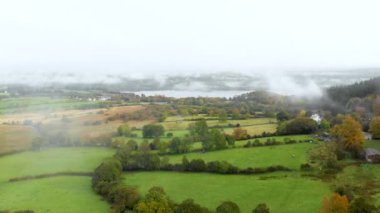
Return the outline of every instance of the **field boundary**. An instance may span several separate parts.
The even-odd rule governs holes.
[[[30,180],[41,179],[53,177],[62,176],[87,176],[91,177],[95,174],[92,172],[57,172],[55,173],[48,173],[36,175],[32,176],[32,175],[27,176],[23,176],[11,178],[7,181],[12,182],[26,181]]]

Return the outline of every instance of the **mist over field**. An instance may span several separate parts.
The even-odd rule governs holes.
[[[370,69],[332,70],[260,70],[248,72],[193,72],[181,73],[171,72],[151,73],[147,72],[141,73],[141,76],[135,76],[129,72],[119,72],[111,71],[106,73],[102,72],[89,72],[91,71],[77,73],[69,72],[49,72],[45,71],[33,72],[15,72],[3,73],[6,78],[0,78],[0,84],[4,85],[21,84],[39,87],[59,85],[82,84],[93,84],[116,85],[118,86],[114,89],[120,92],[136,92],[136,94],[155,95],[164,95],[170,97],[190,97],[194,96],[219,97],[230,97],[251,91],[262,90],[267,90],[278,94],[303,97],[320,97],[323,93],[324,89],[332,86],[345,85],[375,77],[380,74],[380,69]]]

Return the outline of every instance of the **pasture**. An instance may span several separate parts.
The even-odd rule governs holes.
[[[172,163],[180,163],[183,157],[186,156],[189,160],[194,159],[202,159],[207,162],[212,161],[226,161],[240,168],[255,167],[265,167],[277,165],[282,165],[290,168],[296,170],[298,170],[301,164],[307,162],[307,151],[316,146],[316,144],[302,143],[300,144],[282,145],[261,147],[241,148],[229,149],[217,151],[208,152],[204,153],[200,152],[196,152],[178,155],[170,155],[168,160]]]
[[[366,141],[364,145],[366,146],[364,147],[372,148],[376,148],[374,149],[380,150],[380,140],[373,140],[369,141]]]
[[[329,196],[330,192],[327,184],[299,176],[298,173],[280,173],[265,175],[223,175],[199,173],[151,172],[137,172],[124,174],[124,182],[126,185],[137,186],[142,193],[146,193],[152,186],[162,186],[173,201],[180,202],[188,198],[193,198],[196,202],[213,210],[222,202],[228,200],[236,202],[240,207],[242,212],[251,212],[254,207],[258,204],[264,202],[270,207],[271,212],[287,212],[291,213],[318,212],[322,204],[323,197]]]
[[[71,177],[56,177],[11,183],[0,183],[0,211],[5,210],[15,211],[20,210],[32,210],[35,212],[52,212],[63,213],[70,212],[75,213],[86,212],[101,213],[108,212],[109,206],[107,202],[102,200],[100,196],[96,195],[91,188],[91,177],[79,177],[73,176]]]
[[[114,153],[114,149],[91,147],[80,147],[74,148],[53,148],[40,151],[29,151],[17,154],[6,156],[0,158],[0,168],[2,168],[2,172],[0,174],[0,184],[7,182],[9,178],[20,176],[59,172],[68,171],[91,172],[107,157],[111,157]]]
[[[189,125],[195,122],[190,120],[193,119],[205,118],[207,123],[209,127],[215,127],[223,129],[226,133],[231,134],[238,124],[242,128],[247,130],[248,134],[253,135],[258,135],[264,132],[272,133],[276,131],[277,125],[276,119],[272,118],[257,118],[241,120],[228,120],[225,122],[221,122],[214,117],[208,117],[204,115],[199,115],[197,116],[185,116],[187,117],[174,116],[168,117],[164,122],[158,123],[164,126],[166,131],[173,131],[184,130],[188,129]]]
[[[108,204],[95,194],[91,188],[91,177],[85,177],[69,176],[30,180],[17,182],[7,182],[10,178],[29,175],[34,175],[66,171],[79,172],[91,172],[106,158],[110,157],[114,154],[114,150],[106,148],[86,147],[80,147],[78,148],[60,148],[48,149],[34,152],[30,151],[12,155],[6,156],[0,158],[0,168],[2,168],[0,175],[0,210],[9,210],[13,211],[30,209],[36,212],[107,212],[108,208]]]

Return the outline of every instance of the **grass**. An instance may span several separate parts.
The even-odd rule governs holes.
[[[104,158],[110,157],[114,154],[114,150],[106,148],[86,147],[79,147],[77,148],[54,148],[41,151],[30,151],[12,155],[6,156],[0,158],[0,166],[1,170],[0,177],[0,185],[8,181],[9,178],[28,175],[36,175],[46,173],[69,171],[92,172],[101,162]]]
[[[276,131],[277,125],[275,118],[253,118],[255,119],[237,120],[229,120],[223,123],[216,120],[207,120],[208,127],[224,126],[225,132],[231,134],[234,128],[238,123],[243,128],[247,130],[249,134],[253,135],[262,134],[264,131],[272,133]],[[207,119],[216,119],[213,117],[207,117],[203,115],[198,116],[185,116],[187,117],[174,116],[168,117],[164,122],[158,123],[164,126],[167,131],[186,130],[190,125],[196,121],[189,121],[188,119],[204,118]]]
[[[272,123],[270,124],[263,124],[248,126],[243,126],[240,128],[247,130],[247,133],[250,135],[261,135],[263,132],[272,133],[276,132],[277,126],[277,124]],[[224,128],[224,132],[228,134],[232,134],[234,130],[234,128]]]
[[[282,145],[274,146],[243,148],[229,149],[225,150],[202,153],[200,152],[183,154],[181,155],[171,155],[169,158],[171,163],[177,163],[181,162],[183,156],[186,156],[189,160],[194,159],[202,159],[206,161],[205,162],[218,160],[219,161],[226,161],[232,164],[241,168],[254,167],[264,167],[276,165],[282,165],[288,167],[292,169],[299,169],[300,164],[307,162],[307,153],[309,149],[313,148],[316,144],[304,143],[300,144]]]
[[[374,148],[380,150],[380,140],[373,140],[369,141],[366,141],[365,143],[365,147],[372,148]]]
[[[162,186],[169,196],[176,202],[180,202],[188,198],[193,198],[196,202],[213,210],[223,201],[230,200],[236,202],[240,207],[243,212],[251,212],[256,205],[263,202],[267,204],[270,208],[271,212],[288,212],[293,213],[302,212],[316,212],[321,208],[323,198],[330,194],[327,184],[301,177],[297,174],[286,174],[278,173],[274,176],[263,180],[264,175],[257,176],[221,175],[196,173],[152,172],[140,172],[136,173],[129,173],[125,175],[124,184],[138,186],[141,193],[146,193],[148,189],[154,186]]]
[[[0,114],[5,113],[13,113],[31,111],[46,111],[62,109],[73,109],[84,106],[97,105],[101,102],[92,102],[82,101],[71,99],[67,99],[63,98],[61,99],[45,97],[23,97],[21,98],[6,98],[1,100],[0,105]]]
[[[7,182],[10,178],[15,177],[67,171],[76,171],[91,172],[100,164],[102,160],[113,155],[114,150],[106,148],[86,147],[80,147],[78,148],[55,148],[32,152],[32,151],[6,156],[0,158],[0,166],[1,170],[0,177],[0,210],[9,210],[13,211],[30,209],[36,212],[107,212],[109,206],[104,201],[91,190],[91,177],[78,177],[74,176],[56,177],[17,182]]]
[[[91,177],[52,177],[54,178],[41,179],[29,181],[23,181],[15,183],[4,183],[0,184],[0,211],[5,210],[15,211],[18,210],[32,210],[35,212],[55,212],[59,213],[70,212],[74,213],[87,212],[108,212],[109,207],[107,202],[101,200],[101,197],[96,195],[91,189]]]

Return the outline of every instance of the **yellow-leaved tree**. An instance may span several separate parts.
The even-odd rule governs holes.
[[[370,125],[370,131],[372,134],[374,139],[380,139],[380,116],[379,116],[372,118]]]
[[[348,198],[344,195],[342,196],[336,193],[335,193],[329,198],[324,199],[323,203],[323,207],[322,212],[325,213],[348,213],[349,209],[349,203]]]
[[[342,148],[348,151],[350,151],[356,153],[360,152],[363,148],[363,146],[365,139],[361,124],[357,121],[351,116],[346,116],[343,120],[342,124],[337,125],[336,124],[332,130],[332,134]]]

